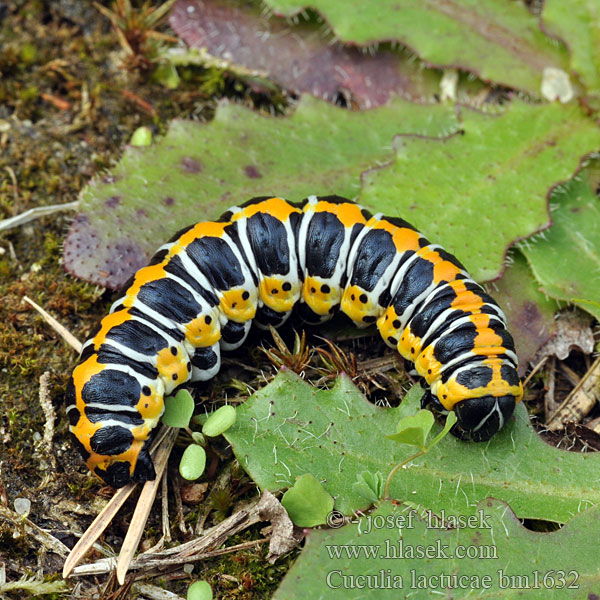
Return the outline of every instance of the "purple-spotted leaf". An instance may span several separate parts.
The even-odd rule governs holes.
[[[522,377],[527,370],[529,361],[534,357],[538,349],[549,340],[555,329],[554,315],[558,308],[558,304],[539,291],[540,285],[535,279],[523,255],[516,249],[511,255],[510,263],[504,271],[501,278],[487,285],[487,290],[502,308],[507,318],[508,329],[513,336],[519,361],[519,373]]]
[[[308,93],[332,101],[341,95],[362,109],[382,105],[388,101],[392,93],[413,99],[431,98],[439,89],[440,73],[424,69],[407,55],[388,50],[372,54],[363,52],[354,46],[331,44],[320,28],[305,24],[291,27],[284,19],[268,18],[258,10],[236,4],[214,0],[179,0],[171,10],[170,25],[189,46],[206,49],[211,55],[229,61],[297,93]]]
[[[428,64],[443,67],[461,68],[473,72],[484,80],[522,89],[540,96],[543,72],[546,66],[568,71],[568,55],[563,45],[543,33],[539,26],[539,19],[528,11],[523,2],[490,0],[432,0],[425,2],[410,0],[382,0],[367,2],[363,0],[266,0],[266,4],[278,14],[292,16],[308,8],[318,11],[341,41],[361,45],[372,45],[382,41],[396,40],[413,50]]]
[[[363,188],[359,201],[368,206],[376,206],[385,214],[398,214],[422,230],[429,239],[443,245],[461,260],[475,279],[482,281],[494,279],[501,273],[507,247],[513,242],[548,227],[550,223],[547,196],[552,185],[571,177],[585,154],[596,150],[600,142],[600,131],[594,121],[586,117],[578,107],[558,104],[534,105],[515,100],[502,115],[490,117],[469,109],[463,109],[463,135],[453,135],[443,140],[401,135],[396,140],[396,158],[390,164],[365,174],[363,178]]]
[[[156,249],[182,227],[201,220],[215,219],[228,208],[256,196],[275,194],[297,201],[311,194],[334,194],[355,197],[359,190],[360,174],[366,169],[391,159],[393,135],[400,132],[431,136],[446,135],[458,128],[453,109],[438,105],[416,105],[397,99],[382,107],[355,113],[305,95],[290,117],[263,116],[243,107],[226,103],[220,104],[213,121],[207,124],[185,121],[174,121],[165,137],[149,147],[128,147],[118,164],[110,173],[91,182],[83,191],[80,212],[75,218],[65,242],[64,263],[68,271],[91,282],[114,289],[121,287],[135,271],[146,264]]]

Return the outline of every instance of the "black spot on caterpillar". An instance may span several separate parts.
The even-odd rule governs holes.
[[[523,393],[517,373],[517,359],[502,309],[468,274],[458,260],[401,219],[372,214],[342,197],[310,197],[297,205],[275,197],[256,198],[225,213],[217,222],[202,222],[188,228],[159,249],[149,265],[136,272],[123,297],[114,304],[94,337],[86,342],[67,389],[67,411],[75,443],[91,471],[115,488],[133,480],[141,482],[156,477],[148,449],[149,436],[163,413],[163,397],[185,382],[211,379],[220,369],[220,351],[238,348],[245,341],[252,321],[260,327],[280,326],[294,311],[303,321],[318,325],[340,309],[361,328],[375,321],[382,338],[412,364],[415,372],[429,388],[423,400],[441,411],[455,411],[458,420],[452,433],[478,442],[490,439],[511,416]]]

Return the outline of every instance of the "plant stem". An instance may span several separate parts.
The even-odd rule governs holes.
[[[389,500],[389,488],[392,480],[397,471],[416,458],[420,456],[425,454],[428,450],[428,448],[425,448],[414,454],[395,466],[391,471],[387,477],[384,489],[384,499]]]

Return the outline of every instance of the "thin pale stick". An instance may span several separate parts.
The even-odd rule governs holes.
[[[145,525],[161,482],[162,474],[166,467],[169,456],[179,429],[173,427],[168,433],[164,442],[158,450],[154,462],[157,477],[152,481],[147,481],[143,488],[117,561],[117,579],[120,584],[124,584],[127,571],[143,534]]]
[[[131,483],[126,486],[118,490],[81,537],[66,559],[63,569],[63,578],[66,579],[87,553],[115,516],[121,507],[137,486],[137,483]]]
[[[539,361],[526,378],[523,383],[523,389],[525,389],[534,375],[544,364],[548,358],[548,356],[546,356],[540,361]]]
[[[75,201],[73,202],[57,205],[46,206],[33,208],[15,216],[0,221],[0,231],[4,231],[26,223],[41,217],[53,214],[60,211],[73,210],[77,210],[79,206],[79,201]]]
[[[80,354],[82,347],[83,344],[76,338],[54,318],[42,308],[27,296],[23,296],[23,300],[30,304],[59,335],[74,349]]]
[[[63,568],[63,578],[67,578],[91,548],[110,523],[126,500],[137,486],[134,482],[117,491],[82,536],[68,556]],[[170,428],[163,426],[159,431],[152,443],[150,451],[152,455],[169,432]]]

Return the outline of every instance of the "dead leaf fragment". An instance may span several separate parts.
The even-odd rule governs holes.
[[[285,509],[274,495],[266,489],[262,495],[257,508],[258,508],[260,519],[270,521],[272,526],[272,532],[269,544],[269,553],[267,558],[271,564],[279,558],[297,546],[303,538],[303,534],[296,531],[292,522]]]

